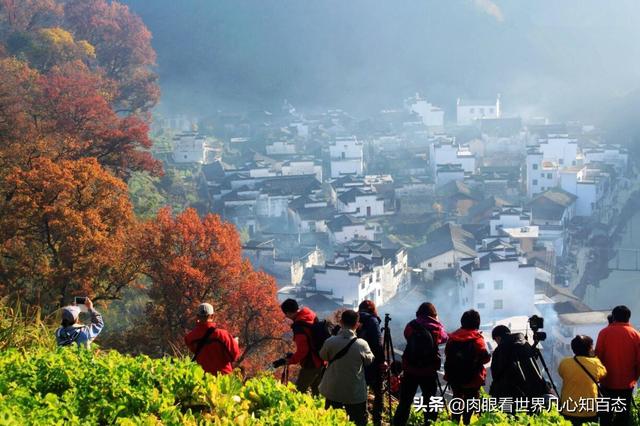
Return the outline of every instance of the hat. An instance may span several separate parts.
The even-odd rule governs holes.
[[[79,316],[80,312],[80,308],[76,306],[67,306],[63,308],[62,309],[62,318],[63,322],[71,323],[75,323],[77,320]]]
[[[198,306],[197,311],[197,315],[203,317],[211,315],[213,315],[214,311],[213,307],[211,304],[207,303],[203,303]]]

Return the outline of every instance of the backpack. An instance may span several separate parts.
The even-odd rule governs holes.
[[[67,346],[71,345],[77,341],[80,336],[82,328],[80,327],[76,327],[71,331],[66,328],[59,328],[56,334],[56,338],[58,346]]]
[[[294,322],[292,327],[294,334],[301,333],[305,334],[309,342],[310,351],[319,356],[319,352],[326,340],[333,335],[334,326],[328,320],[319,320],[315,318],[313,325],[305,322]],[[309,332],[303,330],[308,328]]]
[[[427,368],[435,365],[438,357],[438,348],[435,343],[432,333],[425,327],[413,319],[409,324],[413,330],[408,339],[406,347],[403,353],[403,358],[410,366],[418,368]]]
[[[456,385],[463,385],[472,381],[481,368],[478,361],[475,341],[471,339],[464,341],[449,341],[447,351],[444,368],[449,382]]]

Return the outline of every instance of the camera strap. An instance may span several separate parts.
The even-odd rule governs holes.
[[[598,396],[602,396],[602,394],[599,383],[586,368],[582,363],[581,364],[575,355],[573,358],[576,362],[589,377],[596,385],[597,389]]]
[[[351,347],[355,342],[358,338],[359,337],[355,337],[350,340],[350,341],[346,346],[337,353],[336,354],[333,358],[328,361],[329,366],[330,365],[335,361],[341,358],[346,355]]]

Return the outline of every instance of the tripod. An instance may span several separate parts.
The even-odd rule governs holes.
[[[388,403],[389,419],[393,418],[392,399],[392,391],[391,387],[392,375],[392,368],[396,361],[395,355],[389,323],[390,323],[391,319],[390,315],[387,312],[384,319],[383,334],[383,349],[386,363],[388,367],[385,374],[385,385],[383,392],[387,392]]]
[[[287,384],[289,380],[289,365],[287,364],[286,363],[283,367],[283,369],[281,375],[281,383],[285,385],[287,385]]]
[[[540,360],[541,364],[549,379],[553,389],[558,397],[561,396],[557,389],[550,372],[548,368],[544,358],[538,346],[540,340],[536,338],[534,332],[534,345],[532,346],[533,352],[534,360]]]

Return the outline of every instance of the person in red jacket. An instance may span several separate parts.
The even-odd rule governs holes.
[[[486,377],[486,369],[484,365],[490,361],[491,357],[486,347],[485,341],[479,329],[480,323],[480,314],[474,310],[470,310],[463,313],[461,320],[461,328],[450,334],[445,350],[445,378],[451,386],[454,398],[460,398],[466,401],[464,406],[468,406],[468,399],[479,398],[479,390],[484,385]],[[466,409],[462,416],[464,425],[469,424],[473,411]],[[453,422],[459,422],[461,415],[456,413],[452,417]]]
[[[185,343],[193,354],[193,360],[199,363],[205,372],[215,375],[218,374],[230,374],[233,370],[232,363],[236,361],[240,354],[237,338],[234,338],[228,331],[217,328],[213,320],[214,311],[212,305],[207,303],[203,303],[198,306],[197,312],[196,327],[184,337]]]
[[[438,346],[447,342],[448,336],[443,326],[439,321],[436,308],[432,303],[424,302],[419,307],[416,313],[416,318],[407,324],[404,330],[404,334],[408,348],[410,341],[416,337],[416,333],[428,332],[432,338],[425,340],[422,344],[427,346],[432,345],[428,359],[421,357],[420,362],[416,365],[408,353],[411,350],[406,350],[402,357],[403,377],[401,384],[399,402],[393,418],[393,426],[399,426],[406,425],[410,414],[410,410],[418,387],[420,387],[424,404],[428,404],[430,396],[436,396],[437,386],[437,373],[441,365],[441,360]],[[424,424],[429,424],[437,418],[437,411],[424,410]]]
[[[287,358],[283,358],[278,360],[273,363],[273,367],[277,368],[286,364],[291,365],[299,364],[301,366],[296,383],[297,390],[301,392],[306,392],[310,387],[313,395],[319,395],[318,387],[322,378],[322,374],[324,362],[320,357],[319,352],[320,348],[314,348],[312,329],[313,324],[318,321],[316,315],[313,311],[306,307],[300,308],[297,302],[293,299],[287,299],[281,305],[281,309],[285,315],[292,320],[293,339],[297,350],[292,354],[288,354]]]
[[[630,417],[629,409],[632,402],[633,391],[640,375],[640,333],[629,323],[631,312],[628,307],[622,305],[614,308],[611,315],[613,320],[608,326],[601,330],[598,336],[595,352],[598,357],[606,368],[607,374],[601,381],[602,392],[605,397],[616,398],[623,398],[627,409],[620,413],[601,413],[601,425],[629,425]]]

